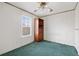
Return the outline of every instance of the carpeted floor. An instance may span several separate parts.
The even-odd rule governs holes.
[[[9,52],[2,55],[3,56],[77,56],[78,54],[76,49],[74,48],[76,47],[71,46],[58,43],[55,42],[45,41],[46,40],[39,42],[33,42],[30,44],[26,45],[22,47]]]

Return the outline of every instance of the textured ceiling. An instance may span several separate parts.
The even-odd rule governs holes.
[[[48,6],[53,9],[53,12],[49,12],[48,9],[44,10],[40,10],[36,12],[33,11],[36,10],[38,7],[38,3],[36,2],[10,2],[10,4],[14,5],[20,8],[32,13],[38,16],[44,16],[52,14],[59,13],[65,11],[74,9],[77,3],[78,2],[48,2]]]

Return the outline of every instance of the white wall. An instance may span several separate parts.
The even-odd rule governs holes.
[[[75,35],[74,32],[74,20],[75,22],[74,18],[75,20],[75,15],[74,11],[69,11],[71,12],[67,12],[59,14],[48,16],[43,18],[45,22],[44,24],[45,26],[43,27],[45,27],[44,31],[45,29],[44,34],[45,32],[44,37],[45,35],[44,39],[47,40],[60,43],[70,45],[74,45],[75,38],[74,35]]]
[[[33,29],[33,23],[35,16],[32,15],[28,13],[18,9],[9,5],[5,3],[0,3],[0,54],[2,54],[9,51],[22,46],[27,44],[33,41],[34,39],[34,34],[33,36],[34,32],[33,34],[34,30],[33,32],[34,27]],[[23,37],[25,38],[21,37],[21,35],[19,34],[21,34],[20,30],[20,26],[21,16],[24,15],[32,17],[33,21],[32,19],[32,35],[28,37]]]
[[[79,2],[75,11],[75,45],[78,51],[78,55],[79,53]]]

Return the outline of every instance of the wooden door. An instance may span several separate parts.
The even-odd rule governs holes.
[[[44,37],[44,21],[43,20],[39,18],[40,19],[35,19],[35,26],[34,31],[35,29],[34,34],[35,32],[34,37],[34,38],[36,42],[42,41],[44,39],[43,35]]]

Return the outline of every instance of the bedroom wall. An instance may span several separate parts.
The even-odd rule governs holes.
[[[78,51],[78,55],[79,53],[79,2],[78,4],[75,11],[75,45]]]
[[[56,42],[69,45],[74,45],[74,44],[75,39],[74,34],[75,36],[74,29],[75,24],[74,26],[75,22],[74,24],[75,19],[74,21],[75,17],[75,12],[74,11],[71,11],[67,12],[59,14],[48,16],[47,17],[43,17],[45,23],[44,24],[45,26],[43,27],[45,27],[44,31],[45,29],[44,34],[44,39],[47,40],[54,42]]]
[[[34,39],[34,33],[33,32],[34,32],[33,28],[34,30],[33,24],[35,23],[33,23],[35,16],[32,15],[28,13],[18,9],[9,5],[5,3],[0,3],[0,54],[2,54],[6,52],[10,51],[14,49],[22,46],[32,42]],[[22,15],[29,16],[32,18],[32,31],[32,35],[27,37],[21,37],[20,33],[21,35],[20,29],[20,25],[21,17]]]

